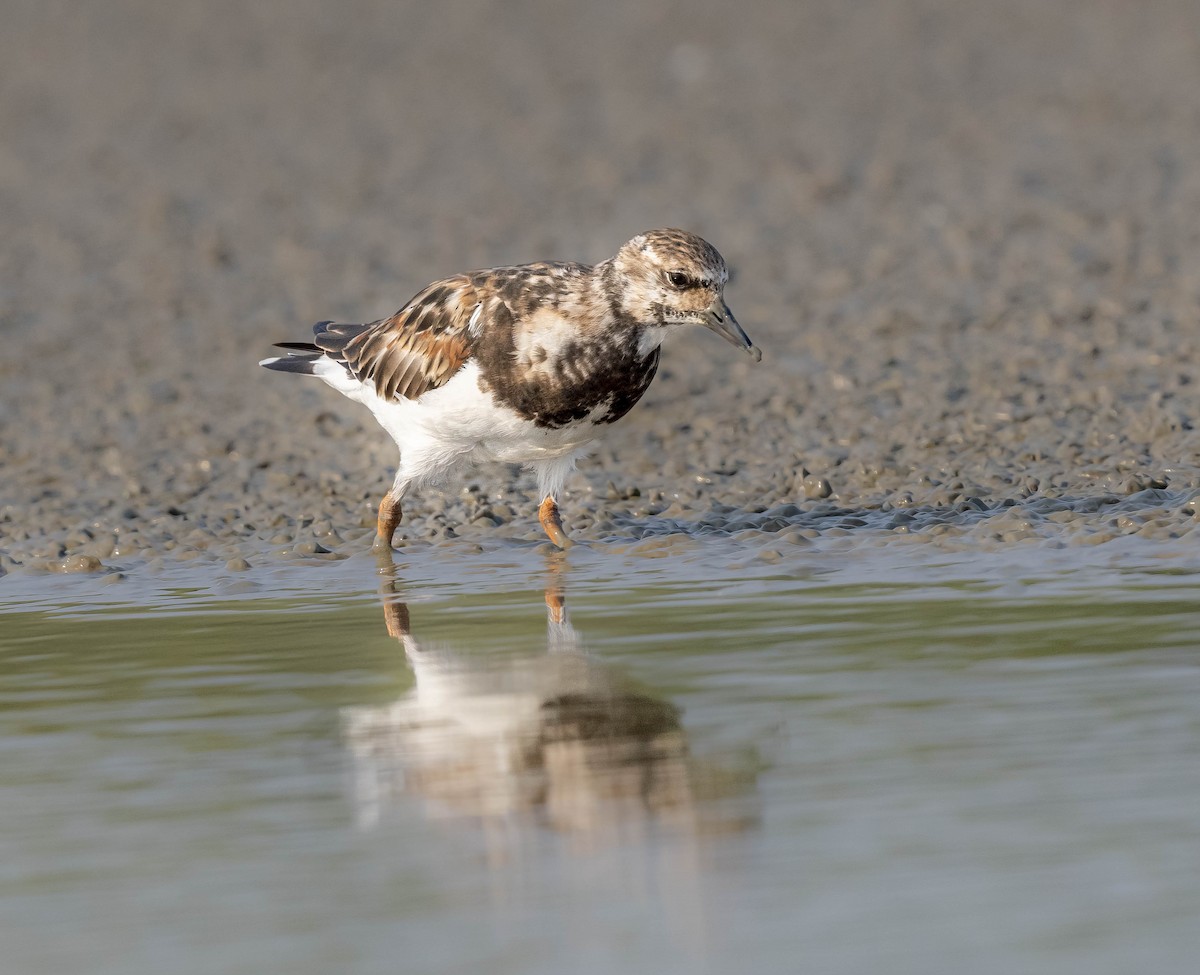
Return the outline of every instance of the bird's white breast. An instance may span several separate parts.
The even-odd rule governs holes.
[[[593,421],[606,413],[609,403],[602,403],[580,422],[556,429],[540,427],[497,402],[493,395],[481,387],[479,365],[471,360],[444,385],[426,393],[415,400],[383,400],[372,387],[347,376],[342,365],[330,363],[316,373],[330,385],[368,407],[404,454],[408,453],[458,455],[464,460],[521,463],[563,457],[577,452],[595,437]]]

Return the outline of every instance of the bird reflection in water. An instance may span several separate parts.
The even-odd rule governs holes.
[[[583,850],[637,842],[651,830],[670,829],[690,836],[744,830],[758,821],[753,794],[758,762],[754,755],[723,764],[691,757],[677,706],[642,689],[585,653],[565,611],[562,555],[549,555],[546,586],[547,642],[545,651],[497,663],[421,644],[414,635],[390,557],[381,567],[383,607],[388,632],[401,643],[416,686],[390,705],[345,709],[343,733],[353,757],[356,806],[362,825],[374,825],[401,796],[419,796],[430,816],[468,818],[482,824],[489,858],[498,863],[518,855],[528,829],[550,829]]]

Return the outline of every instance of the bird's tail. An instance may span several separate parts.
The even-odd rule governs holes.
[[[260,361],[259,365],[272,370],[308,375],[314,374],[314,363],[323,357],[322,351],[315,345],[311,343],[291,342],[275,343],[275,347],[291,350],[286,356],[267,358]]]
[[[278,371],[310,375],[318,374],[315,364],[324,357],[338,363],[349,372],[349,368],[345,366],[344,351],[346,345],[364,331],[371,327],[371,323],[359,324],[340,324],[330,321],[321,321],[312,326],[316,342],[284,342],[274,343],[275,347],[288,350],[288,355],[261,360],[259,364],[266,368]]]

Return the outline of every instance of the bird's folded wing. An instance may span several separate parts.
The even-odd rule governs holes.
[[[315,344],[325,352],[343,361],[360,381],[373,385],[383,399],[416,399],[429,390],[442,386],[461,368],[472,352],[476,337],[471,321],[480,303],[470,279],[464,275],[432,283],[392,317],[367,325],[328,325],[316,335]]]

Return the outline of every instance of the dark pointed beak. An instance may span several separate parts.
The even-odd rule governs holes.
[[[702,318],[703,324],[736,346],[745,350],[755,358],[756,362],[761,361],[762,355],[761,349],[753,345],[751,340],[741,327],[722,298],[718,299],[706,309]]]

